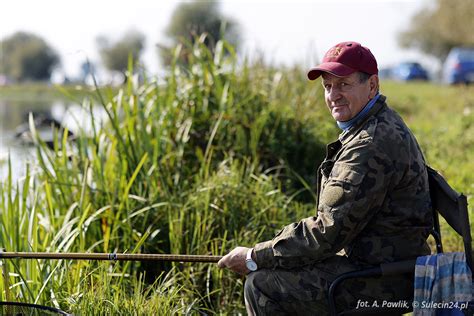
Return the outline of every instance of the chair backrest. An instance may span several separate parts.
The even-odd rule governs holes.
[[[430,193],[433,210],[441,215],[446,221],[463,239],[466,257],[466,261],[471,271],[473,271],[471,235],[467,203],[467,197],[459,193],[452,189],[445,179],[435,170],[428,166],[427,165]]]

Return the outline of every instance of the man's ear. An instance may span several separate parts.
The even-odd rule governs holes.
[[[379,90],[379,80],[378,75],[373,75],[369,77],[369,87],[370,89],[369,94],[369,98],[371,99],[376,95]]]

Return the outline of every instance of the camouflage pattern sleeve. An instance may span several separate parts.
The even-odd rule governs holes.
[[[341,154],[336,161],[326,160],[322,166],[322,182],[317,217],[309,217],[285,227],[277,234],[273,240],[257,244],[255,248],[256,260],[259,267],[266,268],[280,267],[289,268],[300,266],[325,259],[341,251],[364,229],[380,208],[386,195],[394,170],[392,160],[373,143],[371,137],[366,133],[351,142],[351,146]]]

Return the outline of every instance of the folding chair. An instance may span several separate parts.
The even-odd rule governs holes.
[[[453,229],[462,237],[466,256],[466,262],[472,272],[473,270],[471,237],[466,195],[460,194],[453,190],[442,176],[431,167],[427,166],[428,172],[430,194],[432,202],[432,206],[434,223],[431,233],[435,240],[437,253],[443,252],[438,213],[440,214]],[[397,308],[377,307],[357,308],[337,312],[335,301],[336,291],[343,282],[350,279],[369,277],[379,277],[399,275],[410,273],[414,275],[416,259],[383,264],[379,266],[358,271],[347,272],[338,276],[331,284],[328,293],[329,309],[330,315],[334,316],[339,315],[387,315],[408,313],[412,311],[412,307],[406,308]],[[474,309],[473,302],[470,302],[467,310],[464,310],[465,315],[474,315]]]

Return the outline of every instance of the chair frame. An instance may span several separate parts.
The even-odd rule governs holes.
[[[436,245],[436,253],[442,253],[443,250],[439,220],[439,213],[447,222],[463,239],[467,265],[473,271],[472,247],[467,200],[466,196],[453,190],[442,176],[431,167],[427,166],[433,215],[433,227],[430,233],[434,238]],[[385,315],[395,313],[401,314],[411,312],[413,308],[400,308],[372,307],[352,309],[338,313],[336,307],[335,301],[336,291],[343,282],[349,279],[369,277],[378,277],[398,275],[409,273],[414,274],[416,262],[416,259],[412,259],[390,263],[385,263],[375,267],[357,271],[348,272],[340,275],[331,283],[328,293],[329,312],[331,316],[342,315]],[[468,309],[473,308],[470,301]]]

